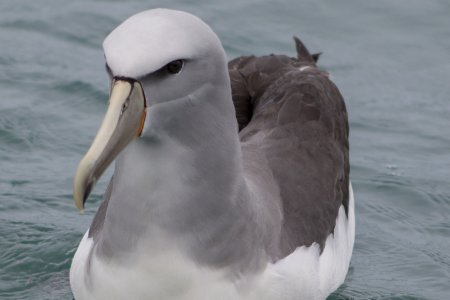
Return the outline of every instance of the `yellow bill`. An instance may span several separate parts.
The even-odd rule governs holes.
[[[84,209],[84,204],[93,187],[102,174],[120,152],[131,142],[134,137],[140,136],[143,128],[146,116],[146,102],[143,90],[141,84],[137,81],[129,79],[114,79],[112,85],[111,93],[107,112],[99,130],[90,148],[79,164],[74,178],[73,189],[73,193],[76,207],[82,212]]]

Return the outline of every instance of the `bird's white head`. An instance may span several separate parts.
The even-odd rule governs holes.
[[[126,20],[109,34],[103,44],[106,60],[114,76],[124,76],[138,79],[162,69],[170,63],[181,59],[187,64],[201,64],[201,70],[205,71],[203,67],[207,64],[225,63],[225,55],[219,39],[209,26],[197,17],[185,12],[165,9],[154,9],[139,13]]]
[[[137,136],[146,136],[150,114],[151,123],[155,122],[152,116],[157,107],[172,103],[171,114],[175,113],[173,103],[183,103],[175,108],[179,111],[200,98],[207,98],[211,101],[217,101],[218,97],[212,97],[214,92],[221,91],[229,97],[230,89],[225,53],[219,39],[209,26],[197,17],[185,12],[163,9],[155,9],[139,13],[126,20],[109,34],[103,43],[107,69],[112,81],[109,107],[103,122],[91,147],[79,165],[74,181],[74,196],[77,207],[82,210],[86,199],[91,189],[106,168],[123,149]],[[231,100],[226,109],[232,107]],[[206,108],[202,111],[209,109],[216,111],[216,108]]]

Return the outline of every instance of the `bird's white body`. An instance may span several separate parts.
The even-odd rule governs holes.
[[[251,277],[230,278],[219,270],[202,268],[173,248],[167,248],[171,243],[159,235],[157,245],[142,245],[141,257],[135,257],[137,264],[117,264],[99,259],[94,254],[88,267],[88,257],[93,245],[92,239],[85,234],[73,259],[70,275],[72,291],[77,300],[105,300],[124,299],[149,300],[154,299],[193,300],[266,300],[303,300],[324,299],[344,282],[352,254],[355,231],[354,197],[351,185],[348,218],[342,206],[339,211],[334,232],[327,239],[322,254],[317,243],[307,247],[303,246],[298,248],[290,255],[274,263],[268,262],[265,269]],[[90,288],[95,284],[95,289]]]

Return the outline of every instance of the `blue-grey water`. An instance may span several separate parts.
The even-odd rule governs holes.
[[[295,53],[291,36],[298,35],[313,52],[323,51],[319,66],[330,71],[346,100],[350,121],[351,173],[356,199],[357,222],[355,250],[346,283],[329,299],[450,299],[450,2],[446,0],[385,0],[371,1],[349,0],[218,1],[92,0],[0,0],[0,299],[72,299],[67,275],[71,259],[99,204],[110,170],[95,189],[83,216],[74,207],[71,194],[71,182],[77,164],[91,142],[105,111],[108,92],[108,84],[101,45],[105,36],[125,18],[141,10],[160,6],[187,10],[203,18],[218,34],[230,58],[246,54]]]

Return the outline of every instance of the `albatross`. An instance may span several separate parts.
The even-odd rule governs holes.
[[[353,194],[349,176],[348,120],[343,98],[326,73],[315,66],[319,55],[311,55],[299,39],[295,38],[297,57],[278,55],[240,57],[228,63],[219,38],[201,19],[185,12],[163,9],[140,12],[126,20],[107,36],[103,45],[111,86],[109,105],[101,126],[91,146],[79,165],[74,178],[74,198],[76,206],[82,210],[91,190],[106,168],[115,160],[114,173],[91,225],[82,239],[74,256],[70,272],[70,284],[76,300],[148,299],[211,300],[275,300],[324,299],[344,282],[352,254],[355,227]]]

